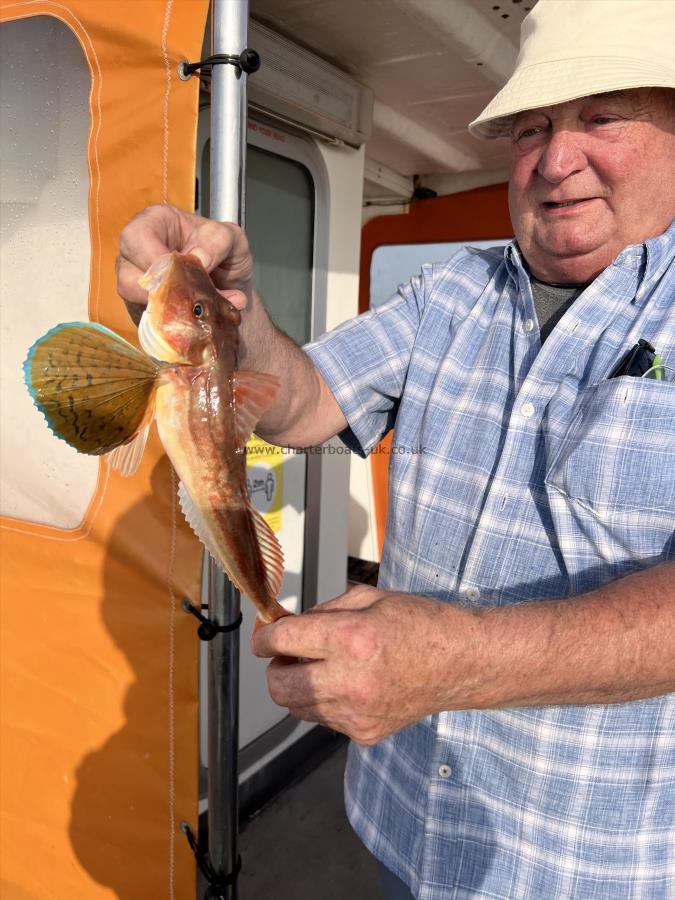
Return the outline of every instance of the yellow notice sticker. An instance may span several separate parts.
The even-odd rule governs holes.
[[[254,507],[261,513],[273,531],[280,532],[282,525],[283,483],[283,452],[281,448],[271,445],[254,435],[247,443],[246,473],[248,494]]]

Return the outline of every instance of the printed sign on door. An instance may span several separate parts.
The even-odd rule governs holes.
[[[253,506],[261,513],[273,531],[280,532],[282,525],[283,472],[283,450],[264,441],[254,435],[247,443],[247,453],[246,468],[248,493]]]

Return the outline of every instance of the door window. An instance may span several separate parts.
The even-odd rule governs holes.
[[[255,263],[254,280],[256,288],[265,299],[266,308],[277,326],[300,345],[310,341],[314,216],[314,186],[309,172],[301,163],[249,146],[247,158],[247,191],[246,208],[247,230]]]

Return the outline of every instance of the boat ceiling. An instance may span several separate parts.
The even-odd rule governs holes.
[[[467,123],[476,117],[507,79],[516,61],[521,22],[537,0],[338,0],[250,0],[252,17],[340,68],[370,88],[374,92],[373,132],[366,148],[368,161],[404,176],[429,174],[444,175],[482,171],[506,170],[506,141],[484,141],[473,138],[467,131]]]

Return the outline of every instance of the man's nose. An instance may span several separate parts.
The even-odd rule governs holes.
[[[588,164],[582,146],[582,135],[577,132],[569,130],[561,130],[553,132],[539,160],[537,168],[540,175],[548,181],[555,184],[559,183],[569,176],[582,170]]]

